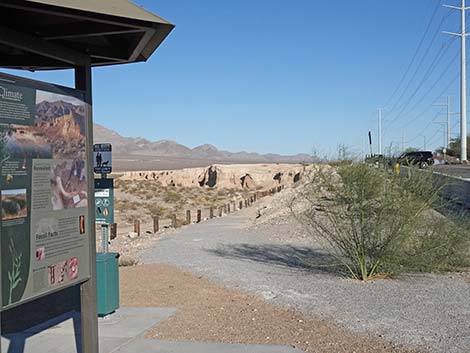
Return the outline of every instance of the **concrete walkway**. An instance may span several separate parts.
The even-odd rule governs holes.
[[[288,347],[253,345],[240,345],[209,343],[171,342],[144,339],[144,335],[146,331],[160,322],[169,318],[177,310],[172,308],[124,308],[107,318],[99,320],[100,353],[301,353],[301,351]],[[79,323],[78,315],[68,314],[20,333],[2,337],[2,353],[77,353],[81,350],[76,344],[73,325]],[[75,331],[80,332],[80,325],[75,325]]]

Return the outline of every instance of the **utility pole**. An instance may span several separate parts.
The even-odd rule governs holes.
[[[446,131],[447,121],[434,121],[435,124],[438,124],[443,126],[443,130],[444,134],[443,133],[444,141],[443,139],[444,143],[443,148],[448,148],[445,145],[445,144],[447,141],[447,136]]]
[[[380,107],[378,110],[378,154],[381,155],[382,153],[382,110]]]
[[[467,146],[466,109],[467,111],[466,96],[466,38],[468,35],[466,32],[466,10],[470,9],[470,7],[465,7],[465,0],[461,0],[462,2],[461,7],[452,6],[448,5],[444,5],[445,7],[461,11],[461,33],[445,32],[444,33],[461,37],[461,99],[460,114],[461,118],[460,125],[461,151],[461,162],[467,162]]]
[[[450,147],[451,137],[451,119],[452,115],[460,115],[460,113],[457,113],[451,112],[451,97],[447,95],[447,102],[445,103],[436,103],[432,105],[437,106],[442,106],[447,108],[447,112],[446,113],[447,117],[446,138],[446,143],[444,147],[448,148]]]
[[[427,143],[426,139],[426,135],[423,135],[424,142],[423,149],[425,151],[426,151]]]

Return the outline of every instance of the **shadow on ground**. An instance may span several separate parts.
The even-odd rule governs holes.
[[[211,249],[206,251],[220,257],[231,259],[237,259],[273,265],[288,268],[294,270],[299,270],[311,273],[321,273],[342,276],[346,275],[344,269],[335,257],[322,250],[314,249],[309,247],[288,245],[279,245],[263,244],[259,245],[245,244],[228,245],[220,246],[216,249]]]

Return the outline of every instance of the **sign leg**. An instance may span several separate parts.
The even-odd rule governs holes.
[[[89,62],[84,67],[75,67],[75,82],[76,88],[84,91],[88,112],[87,130],[88,134],[87,145],[87,154],[88,200],[89,204],[88,221],[88,227],[90,238],[90,257],[90,280],[82,284],[80,288],[81,314],[81,341],[82,353],[98,353],[99,349],[97,303],[96,276],[96,241],[94,199],[94,183],[93,185],[94,176],[91,163],[93,159],[93,130],[92,107],[92,74],[91,63]]]

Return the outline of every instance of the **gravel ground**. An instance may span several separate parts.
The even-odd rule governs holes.
[[[247,228],[256,216],[256,209],[250,208],[230,216],[179,230],[168,236],[162,238],[154,248],[143,251],[139,257],[140,263],[165,263],[172,264],[234,288],[263,296],[270,303],[291,307],[304,313],[309,313],[325,318],[332,318],[338,323],[354,331],[383,337],[392,342],[437,352],[456,353],[468,352],[470,345],[470,283],[463,275],[420,275],[404,276],[394,280],[378,280],[371,283],[362,283],[345,278],[332,268],[313,268],[301,260],[308,257],[311,261],[321,263],[328,259],[328,254],[297,239],[280,241],[278,234],[284,230],[288,235],[290,227],[285,221],[275,225],[266,224],[255,228]]]
[[[408,348],[396,347],[380,338],[357,335],[326,320],[321,319],[269,304],[263,298],[243,293],[237,290],[228,289],[170,265],[143,265],[141,266],[121,268],[120,273],[121,301],[123,305],[134,307],[177,307],[177,312],[168,319],[147,332],[146,337],[159,340],[255,344],[291,346],[308,353],[412,353]]]

